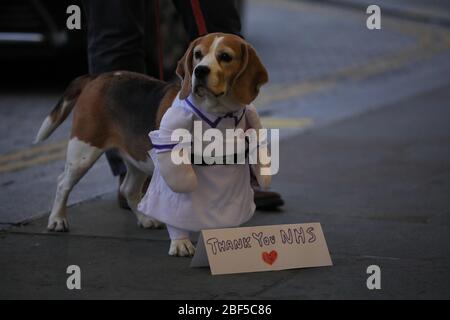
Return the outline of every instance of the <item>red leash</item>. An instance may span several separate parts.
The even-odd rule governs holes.
[[[207,34],[207,30],[205,20],[201,9],[199,0],[191,0],[191,5],[196,23],[197,25],[199,36],[203,36],[203,35]]]

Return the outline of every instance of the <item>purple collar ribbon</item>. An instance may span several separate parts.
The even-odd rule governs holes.
[[[227,118],[233,118],[235,122],[235,127],[238,127],[237,126],[242,119],[245,113],[246,108],[243,109],[242,113],[239,117],[234,115],[232,112],[228,113],[223,116],[217,117],[215,121],[212,121],[202,113],[202,111],[196,107],[194,105],[187,97],[185,101],[198,117],[199,117],[208,124],[211,128],[216,128],[222,119]]]

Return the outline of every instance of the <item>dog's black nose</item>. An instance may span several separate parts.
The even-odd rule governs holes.
[[[210,72],[210,68],[207,66],[200,65],[195,68],[195,76],[200,79],[205,78]]]

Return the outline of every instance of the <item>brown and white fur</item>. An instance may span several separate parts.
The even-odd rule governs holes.
[[[64,172],[59,176],[56,193],[47,228],[51,231],[68,231],[69,227],[66,212],[66,205],[71,190],[105,151],[111,149],[116,149],[122,157],[127,167],[127,174],[120,187],[120,192],[125,196],[141,227],[148,228],[160,227],[161,223],[144,215],[136,209],[142,195],[141,191],[146,178],[153,173],[153,164],[148,154],[152,146],[148,135],[150,131],[157,129],[162,117],[178,94],[181,100],[193,93],[197,104],[212,113],[225,113],[233,111],[236,106],[243,107],[253,101],[258,94],[260,86],[267,82],[268,78],[267,72],[253,48],[241,38],[230,34],[214,33],[195,39],[178,63],[177,74],[182,80],[182,85],[160,81],[142,74],[124,71],[109,72],[97,75],[86,75],[73,80],[55,107],[42,124],[35,141],[40,142],[46,139],[66,118],[73,110],[73,119]],[[193,248],[189,240],[172,240],[169,254],[181,256],[193,255]],[[195,71],[200,66],[208,69],[209,73],[200,80]],[[189,189],[189,186],[180,186],[181,189]]]

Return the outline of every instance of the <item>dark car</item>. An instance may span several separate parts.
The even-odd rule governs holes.
[[[71,31],[66,28],[66,20],[68,16],[66,12],[68,6],[72,4],[81,5],[81,1],[67,1],[63,0],[53,1],[27,0],[2,0],[0,3],[0,59],[15,59],[25,57],[37,58],[38,57],[55,57],[67,54],[76,54],[85,52],[85,30],[75,30]]]
[[[13,77],[21,77],[32,70],[43,75],[48,78],[68,79],[87,72],[86,45],[86,30],[85,15],[81,0],[0,0],[0,63],[6,66],[3,72]],[[183,27],[181,18],[177,13],[171,1],[159,1],[160,7],[158,14],[162,25],[161,30],[164,48],[164,69],[167,77],[173,75],[174,66],[183,53],[188,43],[188,39]],[[78,5],[81,9],[81,30],[69,30],[66,26],[66,22],[69,15],[66,11],[70,5]],[[236,1],[241,14],[243,10],[243,0]],[[153,46],[152,38],[156,38],[154,34],[149,36],[149,51]],[[154,21],[155,12],[149,12],[149,23]],[[150,69],[155,69],[156,58],[149,62]],[[154,10],[155,6],[149,6],[150,10]]]

